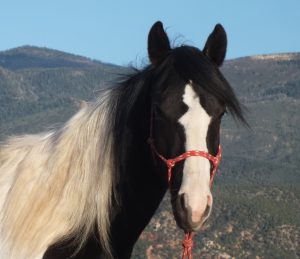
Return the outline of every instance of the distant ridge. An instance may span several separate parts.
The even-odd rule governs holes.
[[[226,60],[225,63],[233,63],[243,61],[243,60],[248,61],[286,61],[299,60],[300,58],[300,52],[295,52],[291,53],[287,52],[288,53],[279,53],[267,54],[255,55],[240,57],[235,58]]]
[[[44,67],[85,67],[87,68],[92,66],[101,65],[108,65],[117,67],[121,67],[108,62],[104,62],[79,55],[66,52],[45,47],[40,47],[28,45],[18,47],[2,51],[0,51],[0,66],[10,69],[22,69],[31,67],[35,67],[39,68]],[[277,61],[284,61],[295,60],[300,59],[300,52],[293,53],[280,53],[257,55],[241,57],[233,59],[226,60],[225,64],[228,63],[235,62],[241,60],[258,60],[266,61],[270,60]]]
[[[49,48],[45,47],[40,47],[28,45],[24,45],[24,46],[17,47],[2,51],[0,53],[12,55],[17,54],[21,54],[19,53],[26,54],[36,56],[41,56],[56,57],[61,56],[68,57],[68,56],[73,58],[76,57],[79,59],[85,60],[89,60],[91,59],[78,55],[69,53],[62,51]]]
[[[259,55],[249,56],[250,59],[257,60],[272,60],[285,61],[297,59],[300,59],[300,53],[279,53],[277,54],[269,54]]]
[[[100,61],[93,60],[82,56],[43,47],[38,47],[26,45],[20,47],[14,48],[4,51],[0,51],[0,66],[8,69],[15,70],[20,69],[31,68],[35,67],[38,68],[42,68],[49,67],[47,68],[62,67],[80,67],[85,68],[92,67],[100,65],[107,64]],[[107,63],[108,65],[117,66]]]

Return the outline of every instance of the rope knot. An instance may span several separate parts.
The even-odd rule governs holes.
[[[192,232],[188,232],[190,233],[186,233],[185,236],[184,241],[183,239],[182,243],[184,250],[183,254],[182,259],[185,259],[187,257],[190,259],[192,259],[192,253],[193,241],[193,237],[194,233]]]
[[[176,162],[174,162],[176,161],[172,159],[168,159],[167,162],[167,167],[170,168],[174,167]]]
[[[182,242],[182,244],[184,248],[189,250],[190,249],[193,247],[193,241],[190,237],[189,239],[184,239]]]

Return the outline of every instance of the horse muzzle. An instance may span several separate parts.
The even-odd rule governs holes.
[[[197,206],[191,205],[191,200],[186,193],[176,195],[172,201],[173,212],[177,225],[186,232],[197,231],[202,227],[204,223],[209,217],[211,212],[213,199],[211,194],[209,194],[201,200],[201,201]]]

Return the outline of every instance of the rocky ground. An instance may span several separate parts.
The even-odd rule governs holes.
[[[299,189],[295,187],[292,191],[284,190],[278,187],[268,187],[243,190],[236,188],[225,188],[216,192],[214,208],[212,215],[200,233],[195,236],[193,252],[194,258],[212,259],[231,258],[300,258],[299,238],[300,228],[299,220],[300,208],[296,206],[299,202]],[[183,232],[177,228],[172,215],[168,194],[157,212],[157,213],[141,236],[135,248],[132,258],[145,258],[149,259],[172,258],[180,258],[182,251],[181,241],[183,237]],[[229,191],[241,200],[245,198],[244,202],[239,203],[235,203],[236,199],[229,199]],[[274,215],[274,209],[279,211]],[[256,205],[252,202],[255,201]]]

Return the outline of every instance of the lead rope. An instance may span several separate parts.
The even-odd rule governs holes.
[[[184,249],[182,257],[182,259],[186,259],[184,258],[188,257],[188,259],[192,259],[192,254],[193,240],[194,232],[187,232],[189,233],[185,233],[185,237],[182,242],[183,247]]]

